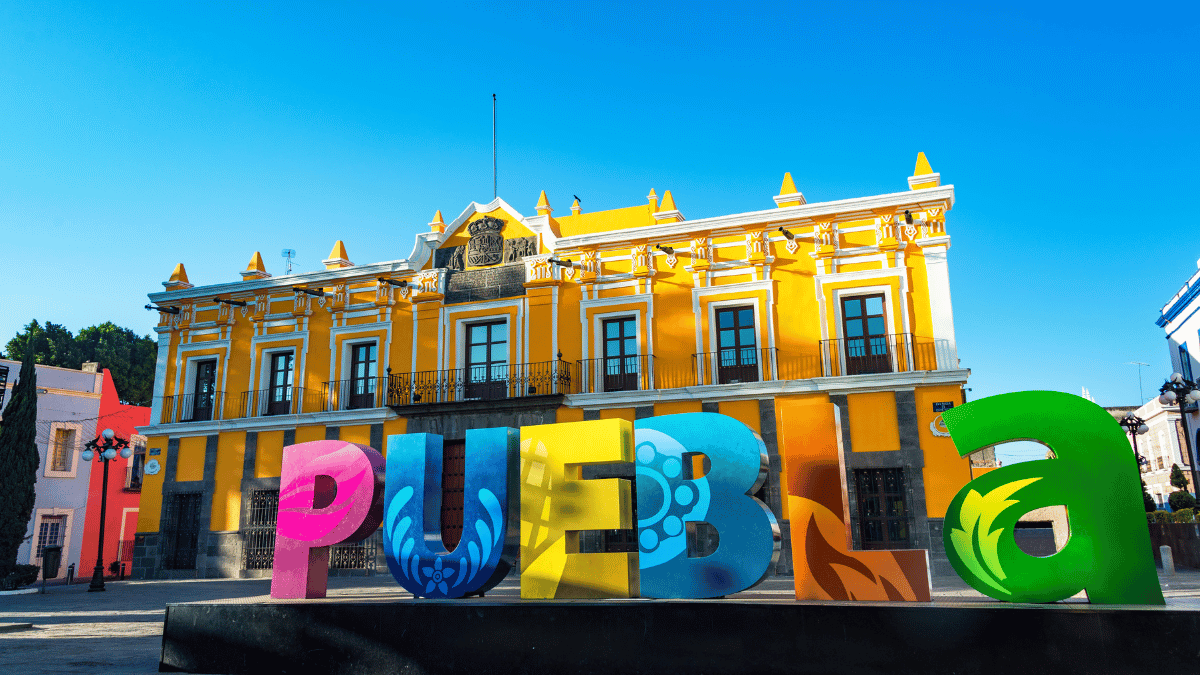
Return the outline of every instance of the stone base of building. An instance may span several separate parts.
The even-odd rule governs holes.
[[[807,673],[1144,673],[1148,663],[1165,672],[1184,672],[1194,667],[1195,645],[1200,642],[1200,610],[1169,607],[1093,608],[1085,604],[1017,605],[994,603],[799,603],[792,601],[526,601],[514,600],[409,601],[377,603],[332,600],[246,604],[204,603],[167,606],[160,672],[283,673],[651,673],[655,675],[784,672]]]

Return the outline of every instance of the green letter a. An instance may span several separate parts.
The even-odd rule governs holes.
[[[1119,425],[1106,410],[1080,397],[1056,392],[1032,391],[992,396],[945,411],[942,417],[961,456],[1014,439],[1042,442],[1054,452],[1055,459],[1031,461],[995,469],[971,481],[958,492],[947,510],[943,534],[946,551],[954,568],[965,581],[980,592],[1000,600],[1019,602],[1053,602],[1086,590],[1090,602],[1109,604],[1165,604],[1157,577],[1143,505],[1137,462]],[[1053,555],[1039,559],[1018,549],[1012,531],[1019,518],[1035,508],[1065,505],[1071,534],[1065,546]]]

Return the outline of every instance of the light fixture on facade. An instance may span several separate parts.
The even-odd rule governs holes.
[[[176,306],[160,307],[162,306],[155,306],[147,304],[144,309],[151,310],[156,310],[160,312],[176,315],[180,314],[180,307]]]
[[[217,303],[221,303],[233,306],[245,307],[249,304],[245,301],[241,301],[228,299],[223,299],[218,297],[214,297],[213,302]]]
[[[655,245],[656,248],[669,256],[674,255],[675,251],[674,247],[661,245]]]
[[[780,226],[777,230],[783,234],[783,235],[787,240],[792,241],[796,238],[795,234],[785,229],[784,227]]]
[[[553,264],[564,267],[572,267],[572,261],[569,259],[564,259],[562,260],[552,257],[547,260]]]
[[[292,287],[292,290],[297,293],[303,293],[315,297],[324,297],[325,293],[323,288],[310,289],[301,287]]]
[[[399,280],[399,281],[387,278],[381,277],[377,279],[380,283],[385,283],[394,286],[402,288],[406,288],[408,284],[407,280]]]
[[[905,222],[906,224],[911,225],[914,223],[913,218],[909,210],[905,210],[904,214]]]

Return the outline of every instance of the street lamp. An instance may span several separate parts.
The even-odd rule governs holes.
[[[1178,404],[1185,445],[1191,469],[1193,493],[1200,487],[1200,476],[1198,476],[1196,459],[1193,453],[1187,422],[1186,411],[1187,406],[1200,400],[1200,390],[1195,383],[1185,378],[1179,373],[1173,373],[1168,381],[1160,387],[1160,395],[1157,400],[1164,406],[1168,406]]]
[[[1133,414],[1133,412],[1127,412],[1125,416],[1118,422],[1131,436],[1136,459],[1139,466],[1148,465],[1149,461],[1145,458],[1141,456],[1138,450],[1136,440],[1137,436],[1148,432],[1149,428],[1142,419]]]
[[[85,444],[85,449],[81,454],[81,458],[85,461],[91,461],[94,455],[97,460],[103,463],[103,475],[99,535],[96,565],[88,592],[105,591],[103,565],[103,548],[109,466],[109,461],[115,459],[119,453],[122,458],[129,458],[132,454],[129,441],[115,436],[113,429],[106,429],[102,432],[103,442],[98,444],[98,439],[94,439]]]

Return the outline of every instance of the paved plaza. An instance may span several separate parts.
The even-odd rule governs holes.
[[[109,582],[105,593],[87,593],[87,579],[77,584],[48,586],[46,594],[0,595],[0,673],[53,673],[57,675],[77,673],[157,673],[161,644],[162,627],[167,603],[214,601],[268,601],[269,579]],[[412,598],[386,574],[361,578],[330,578],[329,600],[407,601]],[[1200,608],[1200,570],[1183,570],[1173,576],[1159,576],[1170,607]],[[731,600],[751,599],[785,601],[794,596],[790,578],[771,579],[750,591],[731,596]],[[935,602],[987,602],[991,601],[960,582],[947,580],[934,586]],[[488,597],[515,599],[519,596],[519,581],[512,577],[488,593]]]

